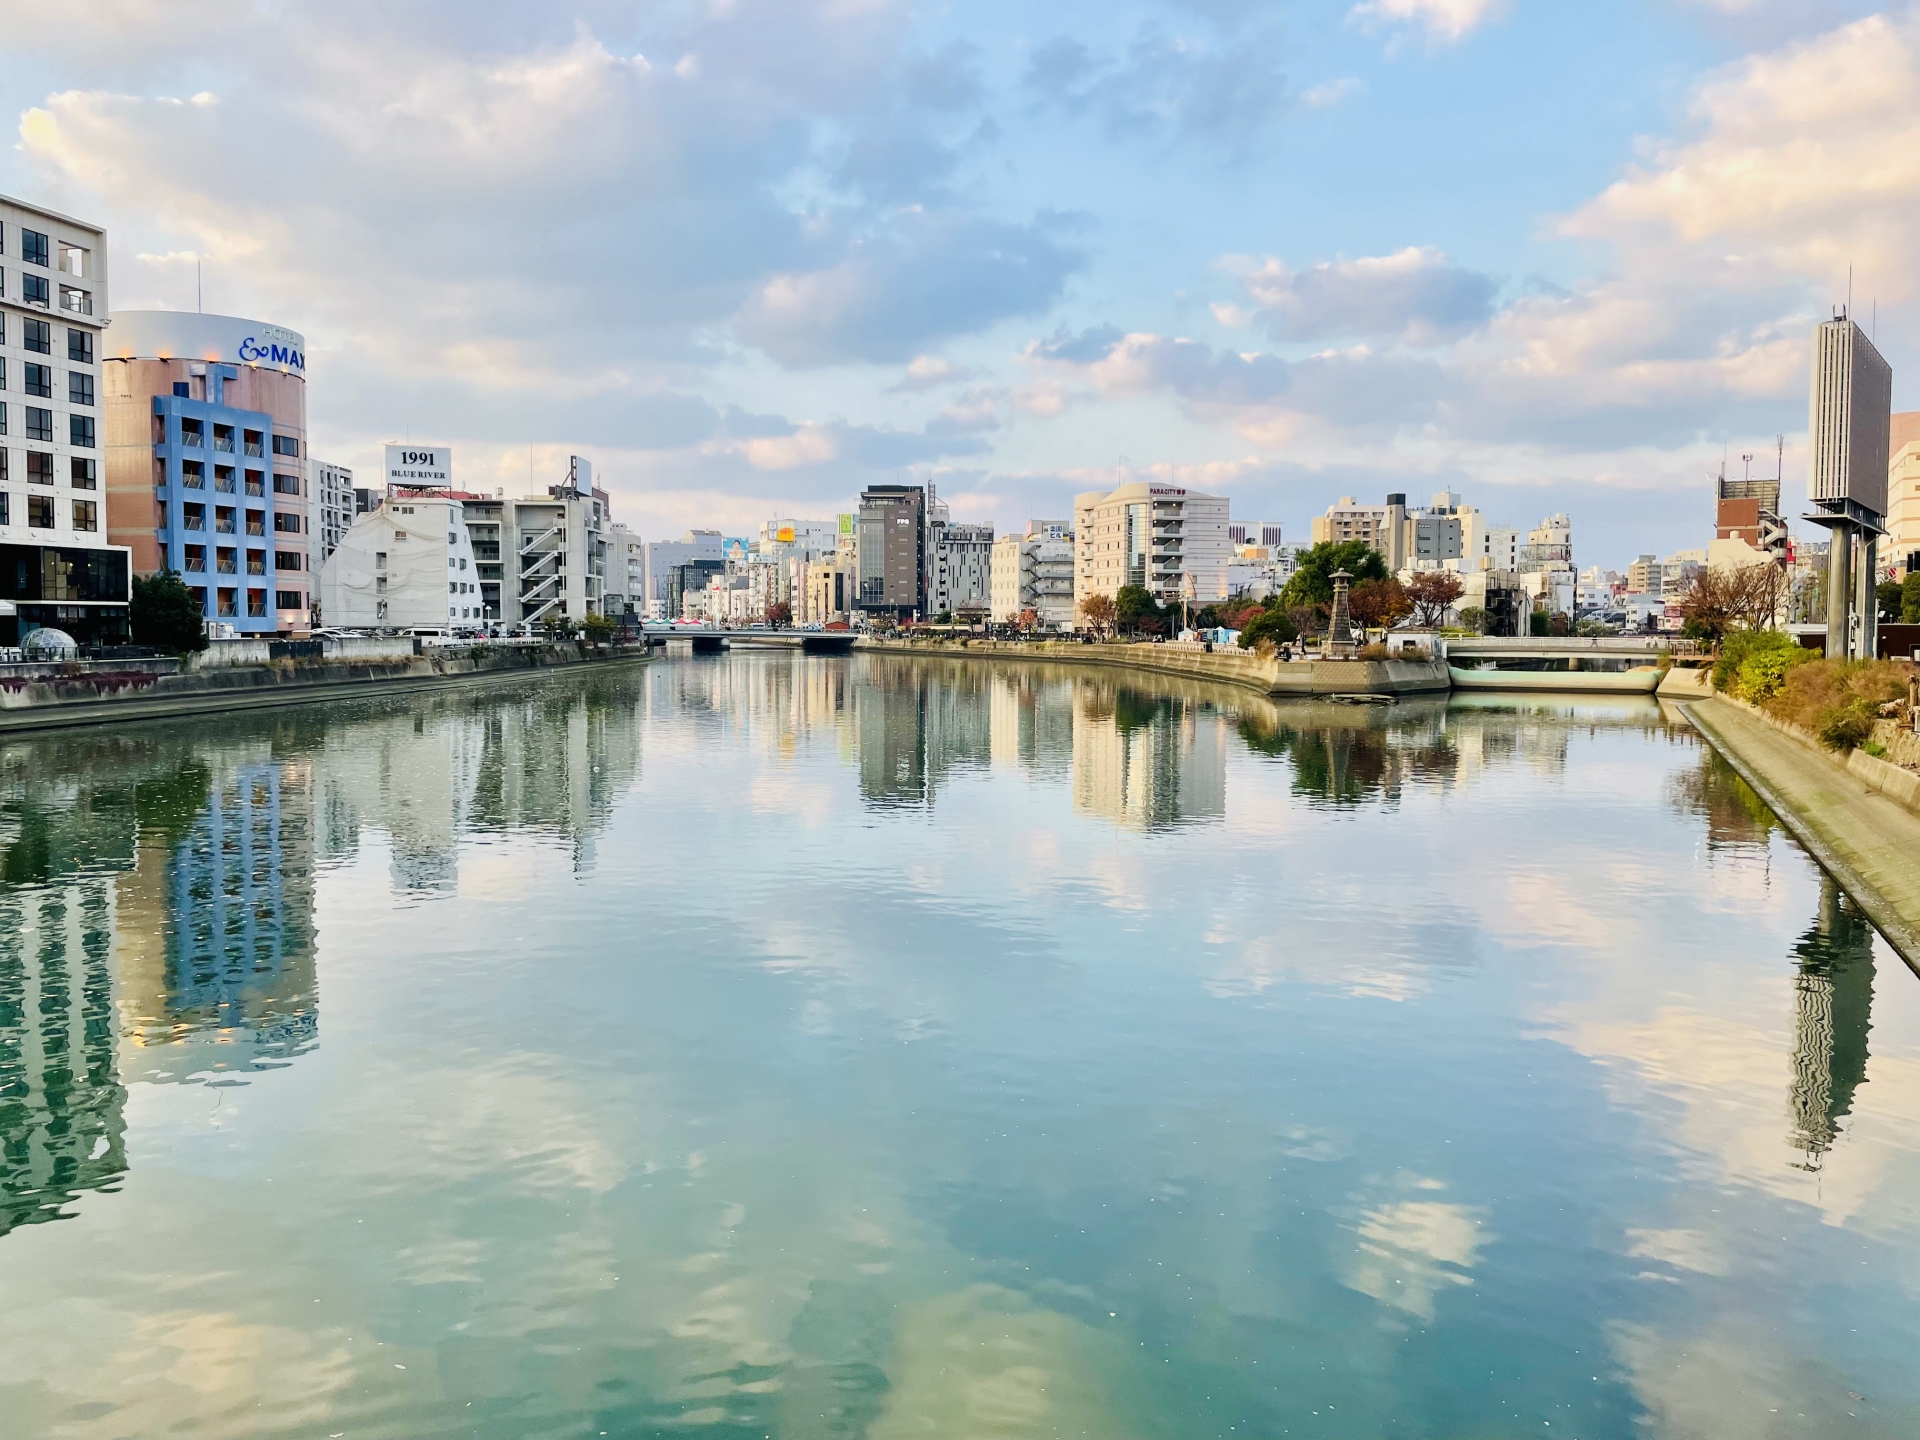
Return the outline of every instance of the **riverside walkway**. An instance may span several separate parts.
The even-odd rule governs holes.
[[[1871,788],[1843,764],[1731,702],[1717,698],[1681,703],[1680,710],[1859,904],[1910,967],[1920,974],[1920,815]]]

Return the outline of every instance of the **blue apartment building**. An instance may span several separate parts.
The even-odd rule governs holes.
[[[188,382],[173,382],[173,394],[152,396],[158,540],[165,568],[178,572],[195,594],[208,621],[231,625],[239,635],[271,635],[279,628],[278,611],[304,611],[306,603],[305,545],[300,541],[306,507],[301,498],[304,472],[298,437],[276,435],[271,414],[224,404],[225,385],[239,378],[236,366],[206,364],[204,399],[193,399]]]

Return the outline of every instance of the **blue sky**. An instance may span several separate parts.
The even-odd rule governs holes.
[[[116,307],[191,307],[198,259],[210,309],[282,323],[308,335],[315,453],[373,472],[387,438],[452,442],[465,483],[517,489],[554,478],[570,450],[593,457],[623,518],[649,536],[840,511],[872,481],[934,479],[959,516],[1007,525],[1068,512],[1073,493],[1121,478],[1171,478],[1233,496],[1235,515],[1284,520],[1293,535],[1337,496],[1457,489],[1504,524],[1570,511],[1581,564],[1705,543],[1713,467],[1786,436],[1790,491],[1804,469],[1807,331],[1845,291],[1849,262],[1907,408],[1920,206],[1920,26],[1911,7],[1777,0],[1396,0],[943,6],[852,0],[426,6],[122,2],[11,16],[0,84],[18,126],[0,187],[108,225]]]

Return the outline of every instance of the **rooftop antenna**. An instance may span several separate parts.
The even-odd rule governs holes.
[[[1784,468],[1784,434],[1777,434],[1776,438],[1777,454],[1776,483],[1783,482]]]
[[[1751,479],[1751,462],[1754,457],[1752,453],[1743,453],[1743,483],[1750,483]]]
[[[1845,315],[1850,316],[1853,287],[1853,268],[1851,263],[1848,268],[1848,278],[1847,297]]]

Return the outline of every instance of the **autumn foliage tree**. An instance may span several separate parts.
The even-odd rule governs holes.
[[[1117,608],[1113,597],[1102,594],[1094,594],[1083,601],[1079,607],[1081,616],[1088,626],[1100,634],[1111,630],[1115,622]]]
[[[1390,628],[1414,611],[1414,603],[1404,586],[1396,578],[1364,580],[1354,586],[1348,596],[1349,614],[1355,624],[1367,628]]]
[[[1427,628],[1437,628],[1443,623],[1448,612],[1464,592],[1464,585],[1458,575],[1449,571],[1419,571],[1403,587],[1411,603],[1415,624]]]
[[[1736,567],[1705,567],[1696,572],[1676,601],[1690,635],[1716,646],[1730,630],[1757,630],[1773,628],[1784,605],[1788,584],[1785,568],[1770,562]]]

